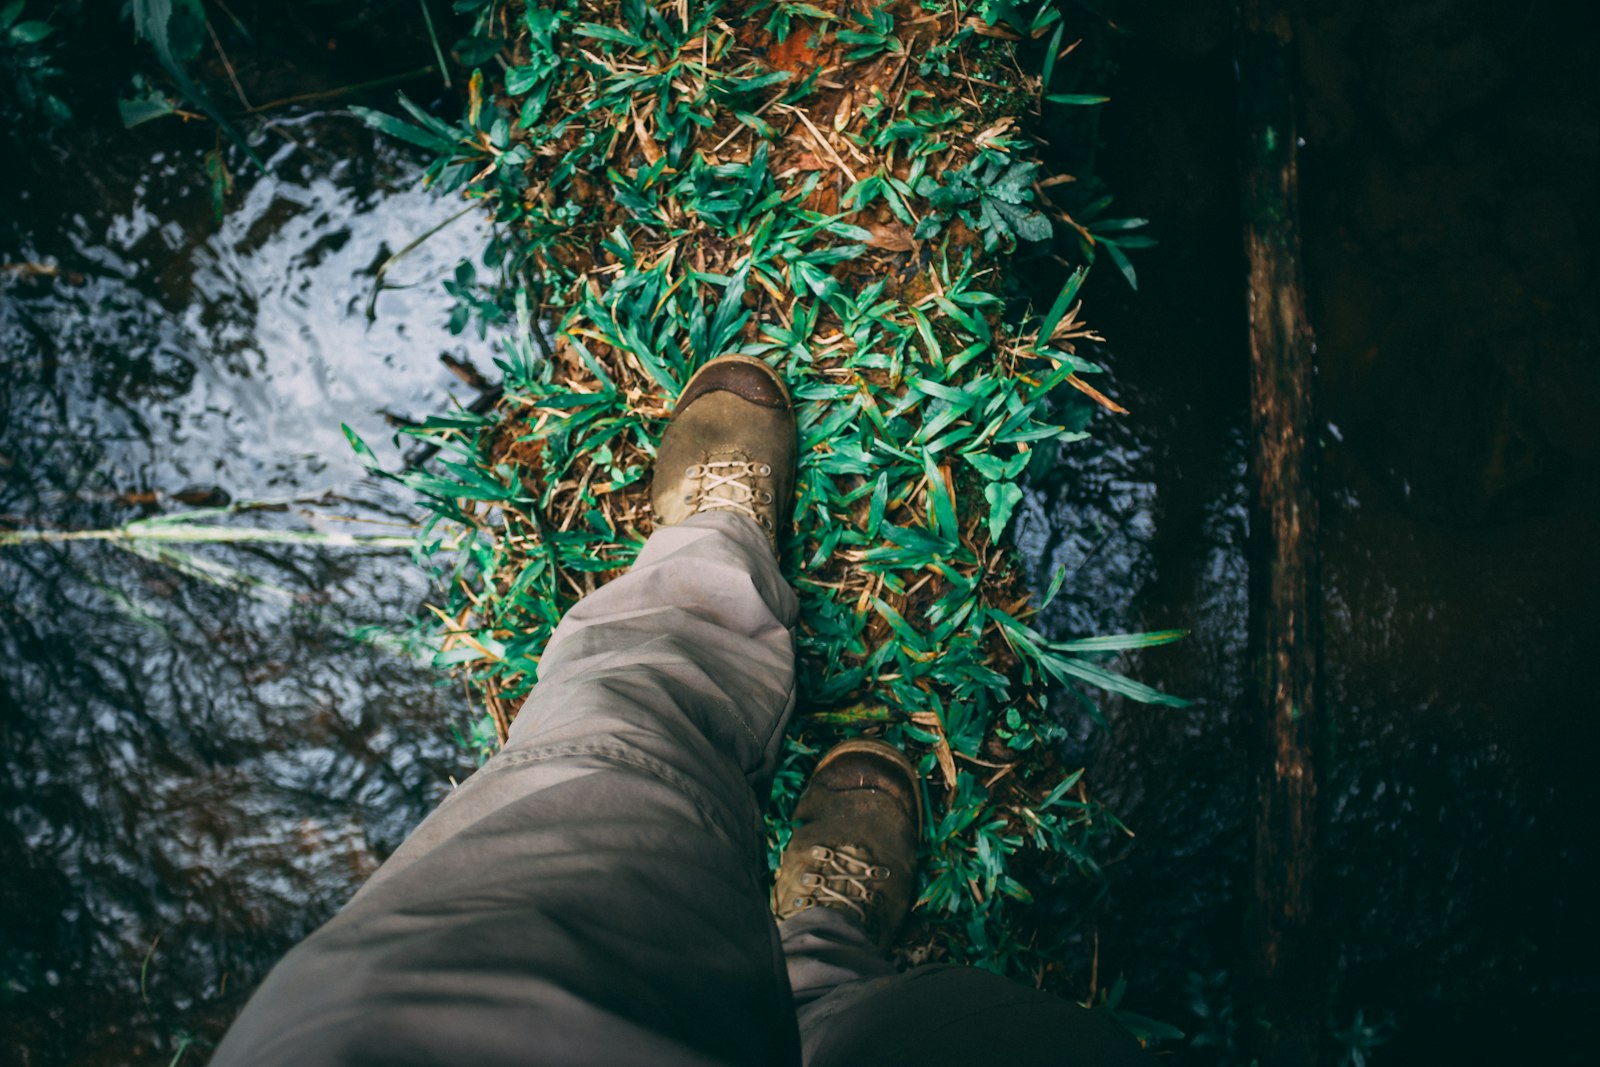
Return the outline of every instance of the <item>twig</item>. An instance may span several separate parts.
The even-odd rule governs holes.
[[[790,106],[788,110],[797,116],[806,127],[818,145],[834,164],[848,176],[852,184],[856,184],[859,180],[855,174],[834,149],[812,122],[803,109]]]
[[[210,38],[236,94],[242,105],[246,108],[247,112],[251,109],[251,105],[241,86],[232,63],[224,50],[218,37],[209,19],[205,19],[205,24]]]
[[[150,1004],[146,986],[146,976],[149,963],[163,935],[159,932],[152,941],[141,963],[139,979],[139,986],[141,998],[146,1005]]]
[[[228,528],[181,521],[158,523],[142,520],[120,527],[80,530],[31,529],[0,531],[0,547],[30,543],[54,543],[84,541],[96,541],[122,543],[225,543],[229,544],[262,543],[393,549],[408,549],[414,546],[415,538],[409,537],[252,528]]]
[[[392,265],[409,254],[429,239],[462,217],[479,208],[478,204],[470,203],[460,211],[442,221],[411,241],[397,252],[389,256],[379,267],[375,274],[373,288],[370,294],[366,310],[366,316],[369,323],[376,320],[376,301],[381,292],[390,287],[383,284],[387,272]]]
[[[411,80],[434,72],[438,69],[433,63],[406,73],[392,75],[352,85],[294,95],[255,106],[235,117],[253,115],[295,104],[332,99],[359,92]]]
[[[445,88],[450,89],[452,85],[448,70],[448,65],[435,30],[434,24],[426,0],[419,0],[429,37],[436,56],[439,71]]]
[[[715,155],[733,139],[749,128],[740,123],[716,145],[711,149],[711,154]],[[776,104],[787,94],[788,90],[786,89],[776,94],[752,113],[753,117],[758,117]]]

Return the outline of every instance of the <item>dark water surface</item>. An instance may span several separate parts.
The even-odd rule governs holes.
[[[1511,14],[1472,0],[1304,5],[1306,262],[1325,406],[1326,706],[1338,733],[1324,781],[1329,813],[1320,914],[1331,952],[1332,1024],[1393,1019],[1377,1063],[1579,1062],[1577,1029],[1596,995],[1596,934],[1585,863],[1593,849],[1595,702],[1585,677],[1587,608],[1600,587],[1600,442],[1595,263],[1600,104],[1578,13],[1542,3]],[[186,1044],[198,1063],[266,967],[335,908],[473,761],[452,740],[465,701],[400,649],[351,637],[359,626],[399,627],[422,600],[421,580],[403,555],[199,545],[188,572],[105,544],[0,549],[0,1062],[165,1063]],[[94,528],[207,503],[338,493],[339,502],[230,521],[341,530],[333,515],[408,520],[410,504],[363,479],[337,428],[348,421],[390,460],[385,412],[419,417],[466,390],[438,363],[442,349],[489,367],[487,346],[451,340],[437,279],[484,240],[469,219],[451,225],[392,270],[411,289],[383,294],[370,326],[364,310],[378,262],[457,210],[414,188],[418,163],[337,112],[287,113],[267,139],[275,180],[245,174],[222,222],[213,222],[199,141],[177,128],[124,132],[104,109],[75,134],[37,138],[32,155],[0,176],[0,261],[56,265],[59,276],[0,278],[0,516],[6,524]],[[1154,217],[1161,247],[1141,257],[1137,295],[1103,266],[1090,281],[1087,317],[1112,339],[1113,392],[1134,414],[1106,419],[1030,497],[1017,534],[1040,587],[1064,564],[1072,574],[1044,621],[1061,635],[1187,625],[1191,639],[1133,660],[1136,675],[1196,701],[1184,710],[1110,704],[1111,734],[1080,733],[1098,790],[1139,835],[1109,857],[1111,891],[1086,909],[1075,953],[1084,981],[1129,977],[1129,1005],[1189,1031],[1183,1062],[1225,1061],[1248,856],[1244,349],[1228,5],[1157,0],[1128,23],[1100,160],[1123,213]],[[282,94],[425,64],[427,44],[405,37],[359,70],[280,72]],[[110,107],[117,80],[72,102]],[[218,564],[258,582],[240,590]]]
[[[1302,80],[1302,217],[1324,421],[1325,704],[1335,735],[1322,775],[1327,817],[1317,926],[1329,946],[1332,1027],[1390,1019],[1376,1063],[1589,1063],[1575,1032],[1600,995],[1600,925],[1593,910],[1596,702],[1589,670],[1593,606],[1600,589],[1600,318],[1595,189],[1600,187],[1600,60],[1581,5],[1406,0],[1402,2],[1309,2],[1296,7]],[[1037,496],[1021,535],[1043,585],[1060,563],[1079,569],[1046,620],[1062,634],[1180,625],[1194,629],[1187,643],[1141,655],[1135,673],[1196,701],[1188,710],[1116,706],[1111,736],[1088,744],[1097,787],[1139,835],[1114,863],[1112,893],[1092,914],[1080,948],[1085,964],[1098,946],[1101,981],[1125,972],[1134,1004],[1206,1042],[1182,1058],[1211,1063],[1235,1026],[1224,972],[1236,969],[1248,889],[1249,831],[1244,472],[1247,424],[1230,5],[1170,2],[1129,14],[1099,159],[1122,213],[1153,217],[1162,245],[1139,260],[1141,292],[1131,295],[1105,270],[1087,291],[1088,318],[1111,338],[1117,397],[1134,411],[1081,444],[1060,485]]]
[[[0,1063],[165,1064],[194,1037],[184,1061],[198,1063],[269,965],[333,911],[472,763],[451,734],[467,711],[460,692],[437,688],[436,672],[392,644],[352,639],[359,626],[400,630],[422,602],[421,576],[405,554],[348,549],[189,545],[175,567],[104,543],[0,548]],[[485,344],[456,345],[443,328],[450,306],[438,279],[485,240],[474,219],[455,222],[391,269],[388,281],[413,287],[382,294],[370,325],[365,310],[378,264],[459,209],[417,188],[420,163],[342,112],[280,112],[262,146],[274,178],[260,181],[233,155],[239,186],[217,224],[202,158],[209,137],[168,123],[124,132],[116,117],[117,74],[96,72],[91,54],[73,102],[80,128],[38,135],[4,167],[0,252],[0,523],[26,527],[96,528],[222,502],[337,495],[333,503],[229,519],[223,525],[404,534],[404,526],[340,522],[338,516],[410,523],[411,502],[366,480],[338,427],[348,421],[393,464],[386,412],[421,417],[470,392],[438,361],[442,350],[490,366]],[[315,89],[344,72],[329,68],[287,84]],[[59,273],[40,278],[23,264],[45,264]],[[106,45],[131,48],[126,28]]]

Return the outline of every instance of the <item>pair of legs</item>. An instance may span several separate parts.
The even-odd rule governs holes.
[[[737,508],[707,510],[656,529],[630,572],[577,603],[557,629],[540,664],[540,681],[518,716],[505,747],[440,805],[341,911],[276,966],[230,1031],[213,1062],[218,1065],[591,1064],[966,1064],[979,1054],[1012,1064],[1139,1062],[1135,1046],[1101,1018],[1043,994],[974,969],[934,966],[899,974],[850,909],[818,905],[776,923],[771,915],[760,811],[794,704],[794,595],[778,570],[765,523]]]

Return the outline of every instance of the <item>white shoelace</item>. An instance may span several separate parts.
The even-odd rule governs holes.
[[[823,903],[829,906],[843,906],[863,921],[867,919],[866,906],[877,902],[880,894],[865,883],[884,881],[890,877],[890,870],[863,857],[851,854],[846,848],[832,849],[815,845],[810,852],[810,858],[818,863],[818,867],[802,876],[801,883],[811,894],[808,902]]]
[[[714,510],[731,510],[745,515],[764,527],[768,525],[767,517],[756,510],[758,506],[769,504],[773,501],[772,494],[751,484],[749,478],[770,476],[773,470],[769,464],[735,460],[724,460],[692,465],[685,470],[686,480],[699,482],[697,490],[687,495],[687,502],[698,512]],[[732,494],[713,495],[718,490],[735,490]]]

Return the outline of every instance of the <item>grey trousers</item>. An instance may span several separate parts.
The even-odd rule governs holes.
[[[771,917],[760,812],[795,699],[792,636],[797,604],[756,525],[743,517],[718,512],[654,532],[630,572],[577,603],[555,632],[506,746],[441,804],[336,916],[289,953],[266,978],[224,1040],[212,1063],[230,1065],[793,1064],[823,1065],[969,1062],[974,1054],[1014,1063],[1140,1063],[1133,1044],[1097,1015],[968,967],[927,967],[900,974],[841,912],[813,908],[778,927]]]

